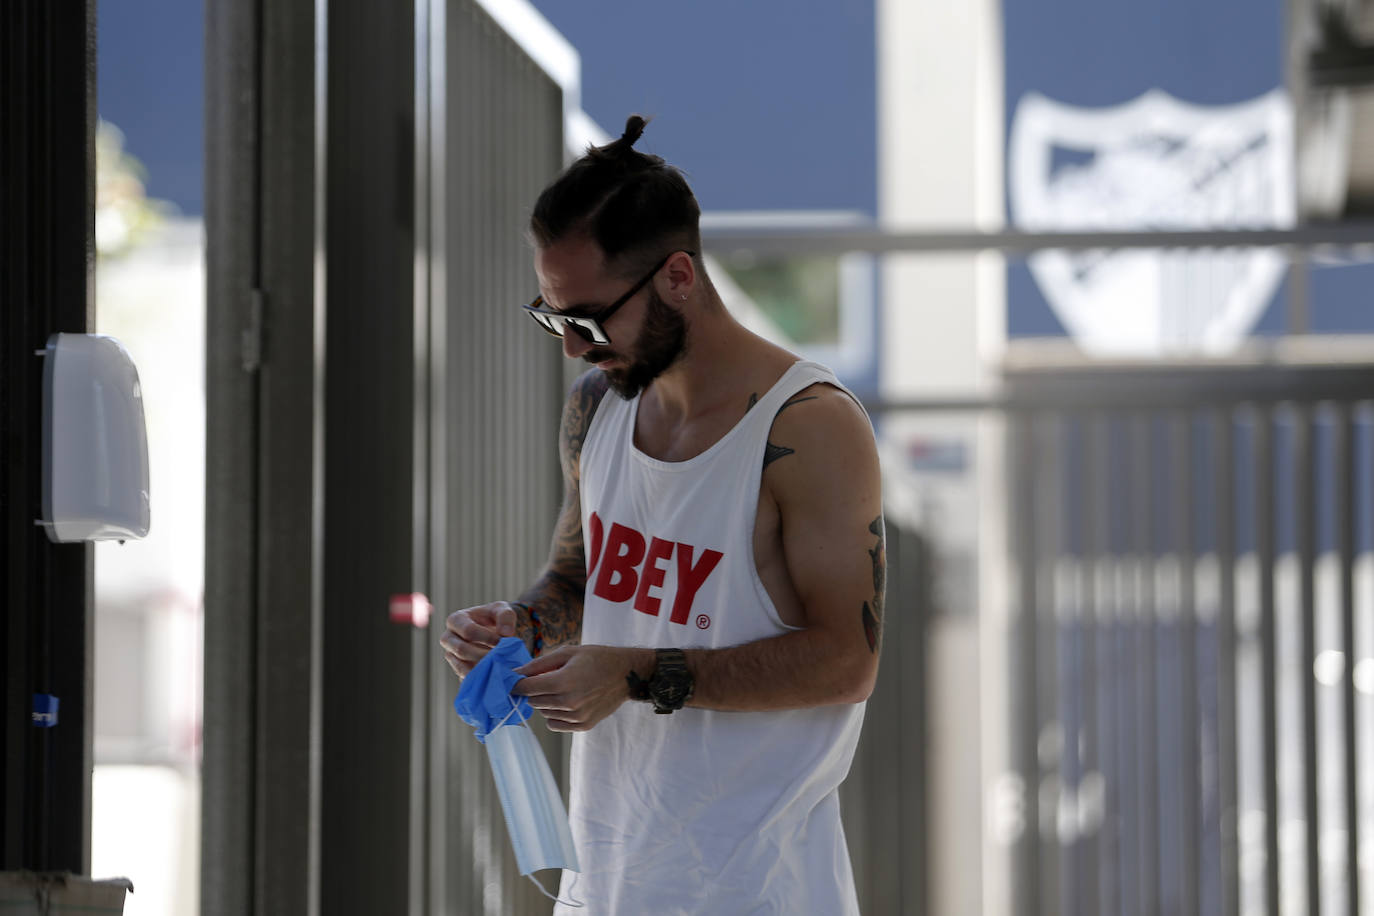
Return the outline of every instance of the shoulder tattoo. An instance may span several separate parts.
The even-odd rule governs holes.
[[[766,444],[763,464],[765,468],[776,460],[795,453],[794,449],[774,443],[771,438]],[[790,406],[806,401],[815,400],[818,396],[810,395],[802,397],[795,396],[783,404],[775,415],[774,419]],[[749,408],[752,408],[759,398],[756,393],[750,396]]]

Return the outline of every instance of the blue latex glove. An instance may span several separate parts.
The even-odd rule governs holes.
[[[513,670],[532,660],[523,640],[517,637],[505,637],[478,662],[464,679],[454,702],[454,708],[462,720],[474,728],[477,740],[483,744],[487,735],[504,719],[508,724],[517,724],[533,714],[532,708],[524,697],[511,697],[512,686],[524,677]],[[516,701],[517,712],[512,715],[512,698]]]

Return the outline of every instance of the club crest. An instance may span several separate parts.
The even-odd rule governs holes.
[[[1280,90],[1238,105],[1205,107],[1184,103],[1156,89],[1122,106],[1093,109],[1068,106],[1034,93],[1022,97],[1012,120],[1008,154],[1008,180],[1012,219],[1019,228],[1032,231],[1245,229],[1291,227],[1295,218],[1291,106]],[[1232,350],[1252,329],[1282,278],[1287,258],[1277,249],[1043,251],[1027,259],[1034,278],[1065,327],[1087,352],[1099,355],[1221,354]]]

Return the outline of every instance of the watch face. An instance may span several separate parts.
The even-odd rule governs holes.
[[[660,653],[656,670],[650,684],[650,694],[656,710],[666,712],[682,708],[692,691],[693,679],[685,664],[685,659],[679,650],[667,650]]]
[[[690,676],[686,671],[666,673],[654,686],[652,693],[655,704],[668,708],[674,709],[681,708],[685,701],[691,686]]]

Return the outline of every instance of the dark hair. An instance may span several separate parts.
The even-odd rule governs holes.
[[[658,157],[633,150],[648,121],[634,114],[628,118],[623,136],[601,147],[592,147],[539,195],[531,217],[530,232],[537,246],[546,247],[573,234],[584,233],[598,244],[609,263],[621,262],[617,267],[628,271],[658,258],[674,247],[700,252],[699,205],[681,172]]]

